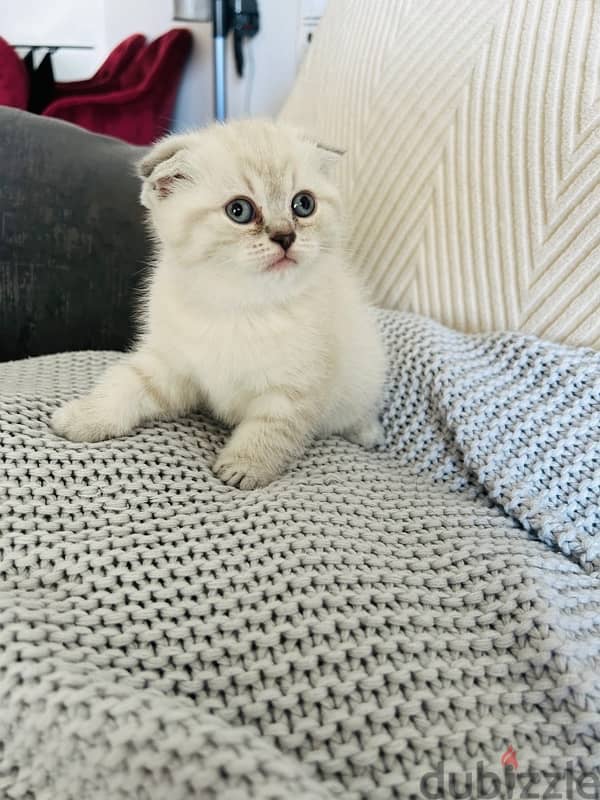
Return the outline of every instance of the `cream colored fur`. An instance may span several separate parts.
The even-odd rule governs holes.
[[[284,125],[257,120],[241,121],[163,140],[141,163],[142,194],[157,240],[158,254],[143,308],[142,328],[136,349],[107,371],[89,395],[67,403],[52,416],[53,430],[73,441],[97,441],[126,434],[143,421],[174,416],[203,406],[235,430],[214,464],[214,472],[225,482],[248,489],[268,484],[301,454],[314,436],[339,433],[368,447],[378,443],[381,434],[377,414],[385,363],[376,328],[343,256],[339,195],[330,176],[332,156]],[[253,200],[260,217],[248,225],[237,224],[224,213],[227,202],[239,196]],[[291,209],[292,197],[303,189],[316,197],[316,212],[308,218],[295,217]],[[278,269],[268,268],[285,251],[269,237],[282,230],[297,234],[287,254],[296,261]]]

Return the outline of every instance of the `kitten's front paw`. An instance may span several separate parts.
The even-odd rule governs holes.
[[[383,428],[378,419],[371,419],[344,432],[344,437],[350,441],[363,447],[370,449],[384,444],[385,436]]]
[[[269,468],[257,462],[236,455],[225,448],[218,457],[213,467],[214,474],[227,484],[245,490],[250,490],[268,485],[277,477]]]
[[[112,438],[119,435],[115,425],[105,417],[93,401],[88,396],[68,402],[55,411],[51,418],[51,427],[59,435],[73,442],[96,442]]]

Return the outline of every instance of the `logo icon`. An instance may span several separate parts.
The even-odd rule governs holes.
[[[501,765],[504,767],[508,766],[512,766],[516,771],[518,768],[517,754],[512,745],[509,745],[506,751],[502,754],[501,759]]]

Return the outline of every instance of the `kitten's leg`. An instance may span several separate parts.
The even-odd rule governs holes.
[[[377,416],[373,415],[345,430],[342,435],[351,442],[358,444],[368,449],[371,449],[384,443],[384,433],[383,428]]]
[[[314,405],[281,391],[268,393],[258,398],[250,404],[245,417],[235,430],[214,464],[213,472],[226,483],[246,490],[266,485],[279,476],[293,459],[301,455],[314,433],[316,416]]]
[[[127,356],[119,363],[109,368],[89,394],[69,402],[53,413],[51,425],[55,432],[72,441],[96,442],[126,434],[143,421],[156,418],[173,416],[179,412],[187,410],[193,405],[194,393],[192,386],[176,376],[164,361],[150,352],[141,350]]]

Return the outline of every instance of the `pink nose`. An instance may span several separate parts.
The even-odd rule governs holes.
[[[292,231],[290,232],[275,232],[270,236],[270,240],[280,245],[286,251],[291,247],[294,242],[296,238],[296,233]]]

